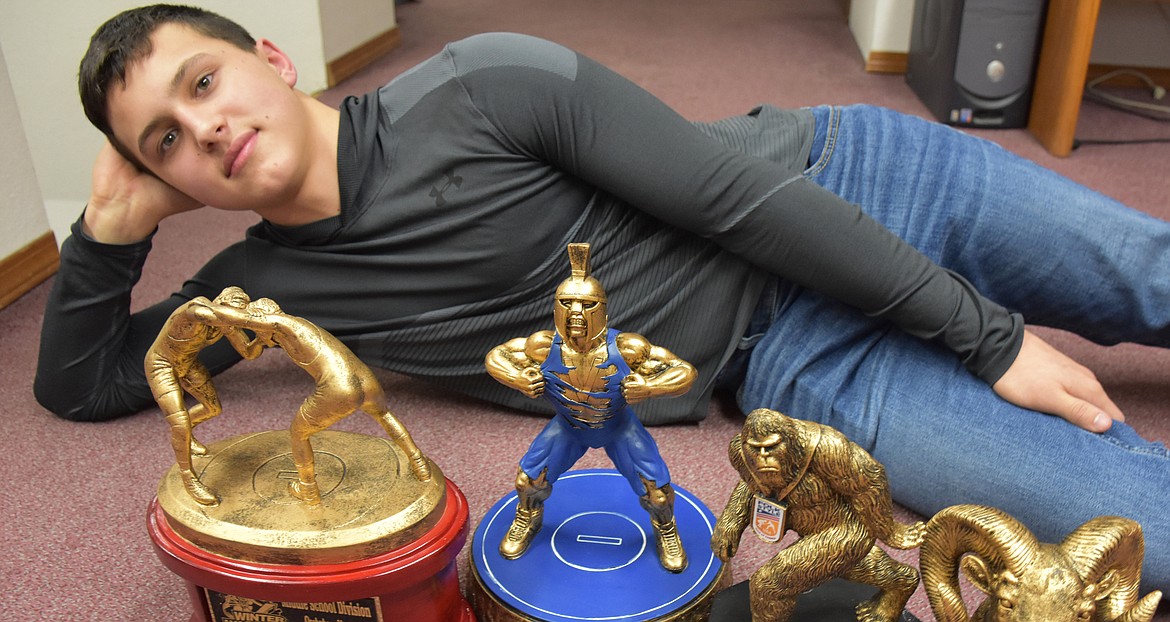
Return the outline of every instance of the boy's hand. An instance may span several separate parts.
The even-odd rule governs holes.
[[[1124,421],[1124,416],[1092,372],[1057,350],[1035,334],[1026,331],[1021,349],[1015,361],[992,387],[1000,396],[1018,406],[1061,417],[1080,427],[1093,432],[1104,432],[1110,428],[1113,420]]]
[[[109,244],[126,244],[143,240],[151,234],[162,220],[171,215],[200,208],[202,204],[175,189],[156,177],[141,171],[119,154],[107,140],[99,153],[93,166],[91,194],[83,220],[83,231],[96,241]]]

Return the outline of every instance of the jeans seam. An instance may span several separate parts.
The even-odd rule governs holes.
[[[1145,455],[1157,458],[1166,459],[1170,459],[1170,450],[1164,447],[1152,446],[1135,446],[1113,437],[1098,433],[1097,437],[1101,440],[1109,443],[1121,449],[1131,453]]]
[[[810,178],[817,176],[828,166],[834,152],[838,135],[838,129],[840,117],[840,108],[832,105],[829,109],[829,116],[826,129],[825,144],[822,152],[815,163],[805,172],[805,177]]]

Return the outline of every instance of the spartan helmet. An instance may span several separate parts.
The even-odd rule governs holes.
[[[604,335],[607,327],[607,315],[606,310],[607,296],[600,282],[590,275],[589,256],[590,246],[586,243],[573,243],[567,247],[572,275],[560,284],[554,295],[554,324],[563,341],[579,343],[583,342],[590,343]]]

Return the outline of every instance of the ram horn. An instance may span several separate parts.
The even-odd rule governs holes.
[[[1004,568],[1019,575],[1037,556],[1040,545],[1028,529],[1009,515],[997,509],[978,505],[957,505],[942,509],[927,523],[920,553],[920,565],[923,585],[938,622],[966,622],[970,620],[959,586],[958,569],[960,558],[968,552],[979,556],[992,568]]]
[[[1112,516],[1101,516],[1093,519],[1080,526],[1066,537],[1060,547],[1073,562],[1085,583],[1099,583],[1113,572],[1109,594],[1098,603],[1099,619],[1109,622],[1149,622],[1154,614],[1162,593],[1156,590],[1140,600],[1141,567],[1144,555],[1144,538],[1140,524],[1128,518]]]

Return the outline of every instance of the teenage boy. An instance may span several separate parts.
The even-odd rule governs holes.
[[[523,409],[536,404],[492,381],[483,370],[482,353],[512,336],[545,328],[548,294],[562,278],[560,254],[568,242],[590,242],[597,276],[610,290],[615,326],[652,336],[700,370],[694,389],[682,398],[652,401],[638,413],[648,424],[699,419],[717,382],[735,389],[744,412],[763,406],[836,427],[886,465],[895,499],[926,515],[959,501],[993,504],[1026,521],[1042,538],[1058,538],[1096,514],[1123,513],[1142,522],[1150,539],[1170,540],[1161,498],[1170,485],[1167,450],[1136,435],[1092,374],[1026,330],[1022,319],[1075,331],[1097,341],[1170,345],[1170,228],[987,143],[937,124],[866,106],[781,110],[763,106],[744,116],[704,125],[688,123],[643,90],[571,50],[527,36],[482,35],[459,42],[377,91],[332,109],[295,90],[296,68],[278,48],[216,15],[181,7],[151,6],[121,14],[98,30],[82,63],[80,82],[86,113],[111,141],[95,163],[93,196],[62,252],[62,267],[46,312],[36,395],[46,407],[69,419],[99,419],[125,415],[150,405],[140,357],[166,316],[183,301],[236,284],[332,331],[366,361]],[[256,212],[265,219],[240,243],[219,254],[171,299],[131,316],[128,302],[156,225],[170,214],[203,206]],[[1170,553],[1147,550],[1145,578],[1159,588],[1170,584]],[[221,370],[236,358],[225,348],[209,353],[209,366]]]

